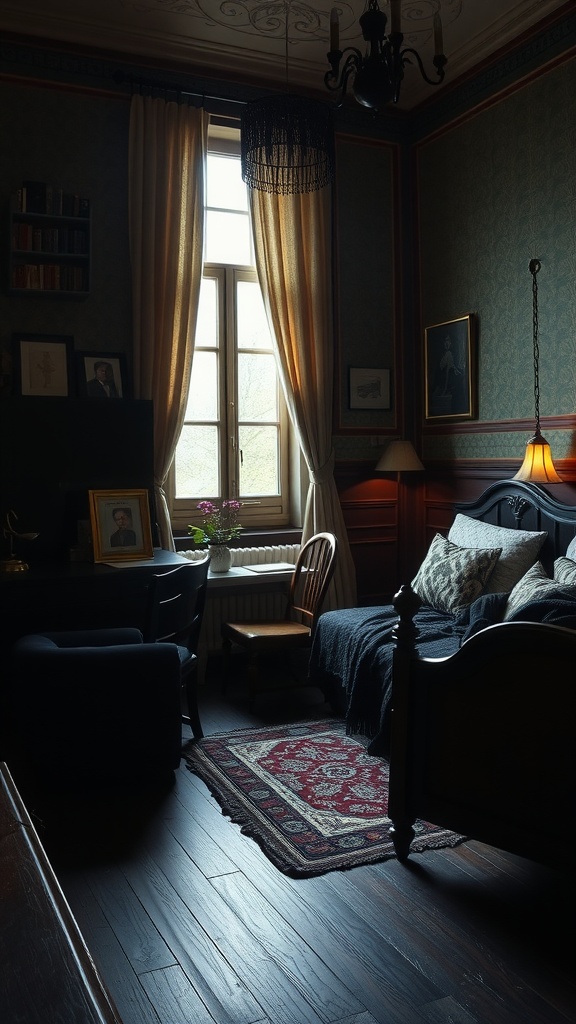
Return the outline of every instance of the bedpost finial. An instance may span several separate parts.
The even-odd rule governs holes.
[[[418,594],[413,590],[411,584],[403,584],[393,598],[393,606],[401,618],[411,620],[421,606],[422,601]]]
[[[414,616],[422,604],[422,600],[412,588],[411,584],[404,584],[394,596],[393,605],[400,618],[393,630],[393,638],[397,649],[401,649],[411,653],[415,650],[415,641],[418,634],[418,630],[413,621]]]

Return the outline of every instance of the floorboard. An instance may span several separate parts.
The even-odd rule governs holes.
[[[450,1024],[572,1024],[576,1019],[576,987],[573,979],[574,945],[574,879],[476,842],[414,855],[405,866],[394,859],[309,879],[293,879],[280,873],[249,838],[225,816],[206,786],[182,764],[172,784],[141,791],[136,765],[132,784],[112,796],[91,794],[37,803],[31,793],[36,826],[91,952],[126,1024]],[[202,688],[201,711],[205,734],[242,728],[329,715],[317,690],[263,695],[250,707],[241,689],[231,687],[223,698],[215,681]],[[184,726],[184,741],[191,741],[190,730]]]

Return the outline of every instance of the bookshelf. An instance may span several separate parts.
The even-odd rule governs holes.
[[[77,194],[67,193],[44,182],[25,182],[12,199],[10,214],[9,294],[43,295],[84,298],[90,291],[91,216],[89,200]]]

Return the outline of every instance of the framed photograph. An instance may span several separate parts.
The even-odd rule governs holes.
[[[95,562],[105,562],[152,558],[153,552],[149,506],[148,490],[126,489],[128,490],[89,490],[90,518]]]
[[[390,370],[383,368],[379,369],[369,368],[349,368],[349,405],[351,409],[390,409]]]
[[[13,336],[14,346],[14,362],[16,389],[19,394],[26,396],[68,397],[74,392],[72,371],[73,363],[73,338],[69,336],[36,334],[32,333],[18,333]]]
[[[469,315],[425,328],[425,417],[427,421],[444,420],[451,421],[477,418],[476,349],[476,324],[474,315]]]
[[[77,359],[78,393],[79,397],[96,398],[120,398],[127,397],[127,379],[126,358],[122,353],[78,352]]]

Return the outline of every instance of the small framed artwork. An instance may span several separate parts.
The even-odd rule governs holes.
[[[452,421],[477,418],[476,345],[476,318],[472,313],[459,318],[425,328],[424,356],[425,360],[425,417],[427,421],[443,420]]]
[[[127,397],[127,381],[126,358],[122,353],[78,352],[77,358],[78,392],[80,397],[109,399]]]
[[[95,562],[108,562],[152,558],[153,552],[149,506],[148,490],[128,489],[126,490],[89,490],[90,518]]]
[[[17,393],[26,396],[67,397],[73,393],[74,386],[72,370],[73,362],[73,338],[69,336],[36,334],[32,333],[18,333],[13,336],[14,346],[14,366]]]
[[[390,370],[384,368],[380,369],[364,368],[349,368],[349,404],[351,409],[390,409]]]

